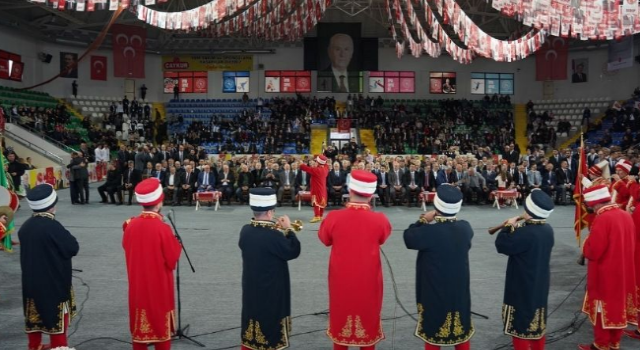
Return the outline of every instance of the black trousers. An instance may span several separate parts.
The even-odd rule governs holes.
[[[118,198],[118,202],[122,203],[122,194],[119,190],[121,186],[108,186],[104,184],[100,186],[99,185],[98,190],[99,194],[103,202],[107,202],[107,198],[106,194],[108,194],[111,204],[115,203],[114,193],[115,194],[117,194]]]
[[[73,180],[75,181],[70,181],[70,192],[71,202],[72,204],[76,204],[78,201],[78,197],[77,180]]]
[[[75,181],[77,189],[77,193],[79,197],[79,202],[82,203],[88,203],[89,199],[89,186],[88,179],[79,179]]]

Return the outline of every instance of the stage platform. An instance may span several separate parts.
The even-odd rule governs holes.
[[[130,350],[130,345],[110,339],[88,341],[93,338],[110,337],[126,342],[130,340],[127,304],[127,279],[122,245],[122,222],[140,212],[140,206],[118,206],[98,204],[97,185],[91,184],[92,204],[71,206],[67,190],[60,190],[57,219],[79,239],[80,253],[73,261],[74,268],[83,270],[74,274],[73,281],[80,314],[71,325],[70,345],[80,350]],[[239,349],[241,300],[241,253],[238,247],[239,229],[251,219],[249,206],[224,205],[215,213],[213,208],[175,207],[176,220],[197,273],[190,272],[183,255],[182,261],[182,287],[183,325],[190,324],[189,334],[206,345],[205,349]],[[497,210],[489,205],[480,207],[464,206],[459,218],[468,220],[476,232],[470,255],[473,311],[488,316],[488,320],[473,316],[476,332],[472,340],[472,349],[490,350],[509,343],[511,338],[502,333],[501,310],[507,257],[496,253],[493,236],[487,234],[487,228],[501,223],[509,217],[520,215],[522,210],[510,209]],[[328,309],[327,274],[329,251],[317,238],[318,224],[308,224],[313,212],[306,206],[300,211],[287,205],[277,209],[277,214],[303,220],[305,228],[299,235],[302,245],[301,256],[290,263],[292,294],[292,316],[306,315],[294,319],[290,349],[331,349],[331,342],[326,336],[327,316],[321,313]],[[551,262],[552,276],[549,306],[548,332],[570,325],[582,303],[586,268],[575,263],[579,253],[573,230],[574,206],[557,207],[549,221],[555,230],[555,245]],[[0,349],[27,349],[23,325],[19,255],[19,246],[13,254],[0,253]],[[411,313],[415,312],[415,266],[416,252],[405,249],[402,232],[423,213],[419,208],[394,207],[386,208],[378,206],[378,210],[388,214],[394,232],[384,247],[394,272],[400,300]],[[384,263],[384,286],[383,323],[386,339],[379,344],[378,349],[423,349],[423,343],[413,335],[417,324],[396,305],[389,269]],[[577,333],[549,345],[547,349],[575,349],[578,343],[592,342],[591,325],[586,321]],[[31,214],[24,200],[16,219],[17,227]],[[172,349],[187,350],[200,348],[185,340],[176,340]],[[622,349],[637,349],[639,342],[623,338]],[[580,315],[577,322],[581,322],[585,317]]]

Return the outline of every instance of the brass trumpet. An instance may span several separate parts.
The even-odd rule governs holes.
[[[506,226],[506,221],[500,225],[488,228],[488,232],[491,236],[492,235],[499,231]],[[523,220],[525,219],[524,215],[520,215],[518,218],[518,221]]]
[[[300,220],[295,220],[291,222],[291,226],[290,229],[297,233],[298,232],[300,232],[303,228],[303,222]],[[276,224],[276,228],[279,230],[282,230],[285,229],[278,224]]]

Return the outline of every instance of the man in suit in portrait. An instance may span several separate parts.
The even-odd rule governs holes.
[[[343,33],[337,33],[331,37],[327,51],[331,64],[322,70],[321,77],[331,77],[332,85],[332,92],[345,93],[355,93],[360,91],[359,80],[355,75],[349,76],[349,68],[354,52],[354,42],[350,35]]]

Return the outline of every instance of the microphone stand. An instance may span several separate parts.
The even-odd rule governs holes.
[[[181,319],[181,299],[180,276],[180,262],[178,259],[176,270],[177,303],[177,312],[178,326],[174,336],[179,340],[184,339],[188,340],[197,345],[201,347],[205,347],[205,345],[190,337],[186,335],[187,330],[189,329],[190,325],[186,325],[183,329]],[[174,212],[171,210],[167,217],[170,222],[174,232],[175,237],[176,237],[180,244],[187,260],[190,266],[192,272],[195,273],[195,270],[193,265],[186,250],[181,237],[177,228],[172,218]]]

